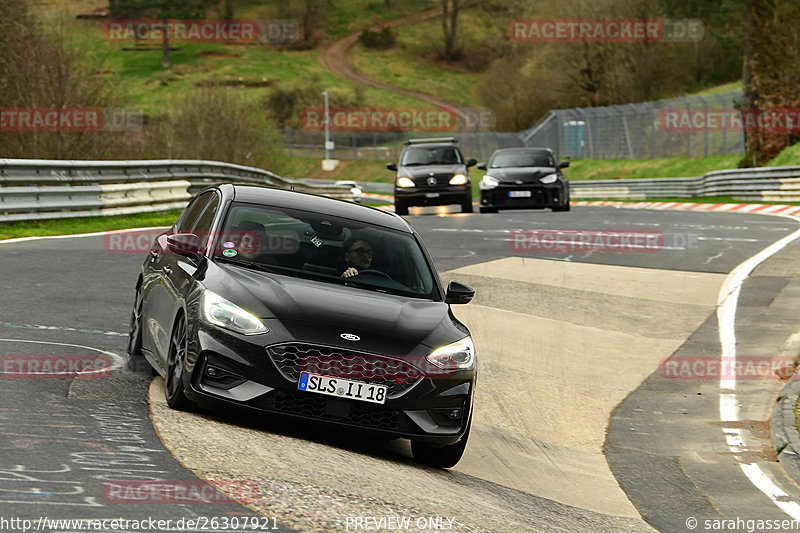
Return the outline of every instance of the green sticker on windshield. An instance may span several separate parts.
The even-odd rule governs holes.
[[[222,251],[222,254],[226,257],[233,257],[237,255],[237,251],[232,249],[226,249]]]

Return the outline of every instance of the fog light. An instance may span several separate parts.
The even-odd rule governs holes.
[[[452,409],[447,412],[448,419],[449,418],[453,420],[456,420],[461,418],[461,410],[459,409]]]
[[[206,375],[210,377],[215,377],[219,375],[220,375],[220,373],[217,368],[210,366],[209,365],[206,369]]]

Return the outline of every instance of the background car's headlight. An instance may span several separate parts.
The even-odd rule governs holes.
[[[410,178],[406,177],[398,177],[396,181],[396,185],[399,187],[403,188],[414,187],[415,185],[414,183]]]
[[[463,185],[467,183],[467,177],[463,174],[456,174],[450,179],[449,184],[452,185]]]
[[[206,290],[203,295],[203,314],[206,321],[212,324],[247,335],[252,335],[265,333],[269,332],[269,328],[265,325],[255,316],[213,292]]]
[[[483,184],[485,188],[493,188],[498,186],[499,184],[499,180],[490,175],[485,175],[482,179],[482,184]]]
[[[557,174],[550,174],[550,175],[540,178],[540,182],[543,183],[547,184],[554,183],[557,179],[558,178]]]
[[[442,347],[435,350],[430,354],[426,358],[430,363],[440,368],[447,370],[468,370],[474,368],[475,364],[475,350],[473,342],[470,337],[466,337],[456,342]]]

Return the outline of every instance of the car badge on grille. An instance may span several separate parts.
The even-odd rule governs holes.
[[[518,185],[523,183],[524,182],[520,180],[516,180],[516,182],[514,183],[518,184]]]
[[[354,334],[347,333],[343,333],[339,335],[342,338],[349,341],[360,341],[360,337]]]
[[[427,184],[430,186],[435,186],[437,183],[437,181],[435,177],[429,177],[427,180]]]

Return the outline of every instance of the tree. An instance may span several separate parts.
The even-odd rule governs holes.
[[[211,5],[219,2],[219,0],[110,0],[110,11],[115,18],[149,17],[165,22],[171,20],[194,19],[203,17],[207,8]],[[169,32],[164,30],[162,45],[162,66],[167,69],[170,65],[170,51]]]
[[[441,20],[443,32],[444,46],[444,50],[443,57],[448,60],[457,59],[461,53],[457,45],[457,40],[458,16],[461,10],[479,4],[483,0],[442,0],[442,16]]]

